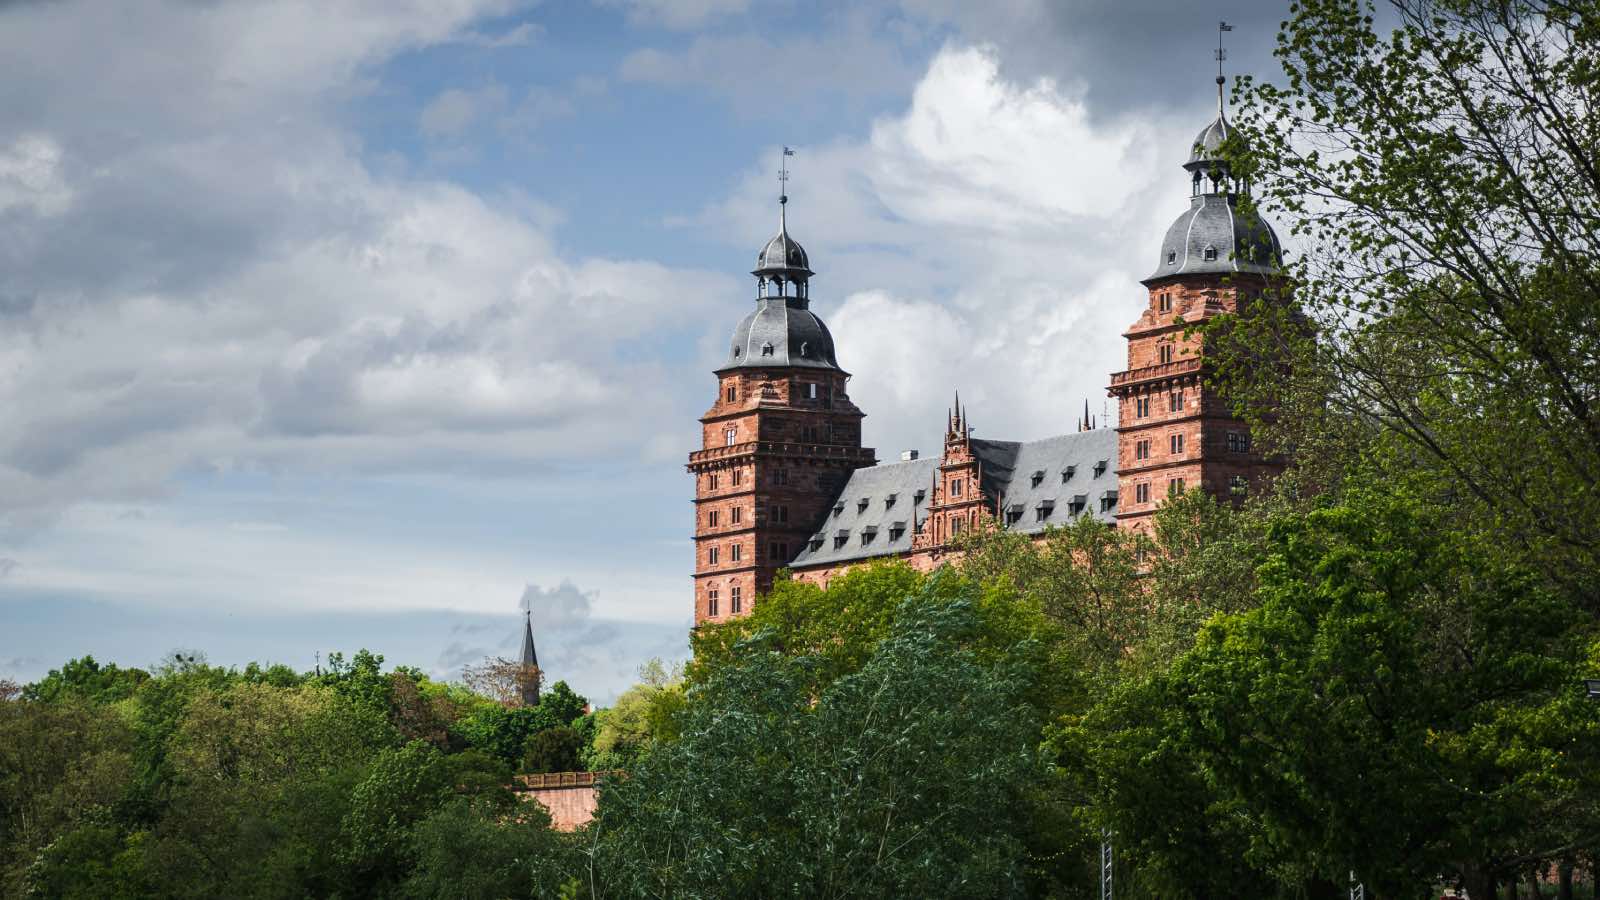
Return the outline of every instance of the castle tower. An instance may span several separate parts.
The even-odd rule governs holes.
[[[992,510],[983,490],[983,464],[976,451],[967,418],[957,393],[954,406],[947,417],[947,425],[941,462],[934,478],[925,522],[913,541],[913,549],[929,550],[946,546],[964,532],[974,530],[988,521]]]
[[[1185,329],[1222,314],[1237,312],[1263,293],[1281,288],[1281,249],[1274,231],[1253,211],[1239,208],[1246,186],[1233,176],[1221,150],[1230,133],[1223,102],[1224,77],[1218,74],[1218,115],[1196,138],[1184,168],[1191,173],[1191,205],[1170,227],[1163,241],[1156,271],[1142,282],[1148,290],[1148,306],[1127,332],[1128,369],[1112,376],[1109,392],[1118,402],[1119,525],[1148,529],[1150,516],[1169,492],[1199,488],[1219,498],[1241,499],[1281,469],[1281,462],[1265,459],[1253,449],[1247,425],[1233,416],[1226,402],[1203,384],[1207,370],[1201,335],[1184,336]]]
[[[861,447],[861,412],[847,396],[848,374],[837,364],[832,337],[821,319],[810,310],[808,256],[799,243],[786,233],[786,196],[780,197],[780,230],[757,255],[755,308],[735,327],[727,359],[719,369],[717,398],[702,418],[703,448],[689,454],[688,469],[695,477],[695,624],[749,614],[758,594],[768,590],[775,574],[796,556],[821,523],[852,469],[875,464],[873,449]]]

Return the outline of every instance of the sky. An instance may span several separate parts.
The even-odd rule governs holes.
[[[1021,441],[1071,431],[1086,401],[1099,413],[1167,225],[1187,207],[1186,149],[1214,115],[1217,20],[1230,21],[1228,72],[1273,78],[1272,45],[1287,4],[1255,0],[911,0],[819,4],[797,0],[355,0],[22,2],[0,3],[0,51],[14,75],[0,82],[0,676],[28,682],[75,656],[147,667],[174,649],[202,650],[213,663],[281,662],[306,670],[330,652],[367,648],[445,679],[486,656],[514,654],[528,607],[547,676],[607,703],[649,658],[685,659],[691,614],[692,481],[684,472],[730,331],[754,303],[753,256],[776,229],[779,153],[791,145],[788,224],[812,259],[812,307],[829,325],[879,459],[936,450],[950,396],[958,389],[979,435]]]

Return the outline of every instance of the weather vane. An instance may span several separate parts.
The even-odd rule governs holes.
[[[795,155],[795,151],[786,145],[782,149],[780,172],[779,176],[780,186],[780,204],[786,204],[787,200],[786,191],[786,184],[789,178],[787,170],[787,158]]]
[[[1223,73],[1223,63],[1227,58],[1227,52],[1223,43],[1223,33],[1232,31],[1234,27],[1223,21],[1219,21],[1218,30],[1218,46],[1215,53],[1218,69],[1216,80],[1218,87],[1218,107],[1219,115],[1223,114],[1223,87],[1225,80]]]

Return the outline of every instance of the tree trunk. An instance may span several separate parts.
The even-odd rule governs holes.
[[[1558,900],[1574,900],[1573,885],[1573,862],[1569,859],[1561,859],[1558,864]]]
[[[1494,900],[1496,885],[1493,876],[1483,868],[1476,866],[1463,866],[1461,872],[1462,886],[1471,900]]]

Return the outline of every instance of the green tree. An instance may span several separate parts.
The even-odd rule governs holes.
[[[139,686],[150,677],[148,673],[138,669],[121,669],[114,664],[102,666],[90,655],[68,662],[59,669],[53,669],[41,680],[25,687],[21,695],[24,700],[36,702],[58,702],[71,698],[97,703],[111,703],[125,700],[132,696]]]
[[[1104,742],[1100,756],[1127,807],[1146,814],[1117,823],[1128,834],[1162,830],[1149,812],[1150,759],[1128,757],[1129,746],[1158,747],[1164,740],[1195,766],[1198,779],[1214,792],[1205,809],[1253,824],[1227,833],[1257,867],[1337,879],[1351,869],[1381,896],[1419,897],[1439,871],[1458,873],[1474,896],[1487,896],[1494,879],[1600,841],[1594,797],[1600,793],[1600,711],[1583,702],[1576,679],[1594,640],[1574,625],[1583,619],[1525,570],[1506,564],[1474,537],[1443,527],[1447,513],[1404,496],[1371,491],[1328,502],[1308,515],[1277,517],[1259,576],[1259,608],[1216,618],[1202,630],[1194,647],[1143,689],[1122,696],[1124,728],[1138,716],[1163,732]],[[1196,776],[1176,770],[1170,780],[1192,786]]]
[[[541,730],[528,739],[521,767],[522,771],[530,773],[543,773],[576,771],[582,768],[581,755],[584,745],[583,735],[569,725]]]
[[[1260,200],[1283,211],[1302,251],[1290,272],[1297,300],[1316,328],[1293,328],[1291,311],[1217,323],[1236,334],[1213,353],[1232,395],[1276,424],[1277,446],[1293,446],[1310,487],[1326,489],[1354,454],[1388,459],[1381,476],[1410,479],[1434,501],[1454,504],[1458,516],[1510,547],[1594,614],[1600,612],[1600,330],[1600,166],[1600,118],[1594,115],[1595,72],[1600,69],[1600,6],[1592,0],[1389,0],[1384,25],[1376,24],[1373,6],[1338,0],[1297,0],[1279,38],[1282,83],[1244,83],[1235,166],[1255,183]],[[1293,364],[1261,366],[1263,356]]]
[[[592,770],[629,769],[657,740],[670,739],[677,734],[672,722],[684,705],[682,669],[670,673],[660,659],[654,659],[639,668],[640,682],[622,693],[610,708],[598,710],[591,718],[593,733],[584,757],[585,766]]]
[[[527,804],[514,816],[506,816],[503,809],[457,797],[417,824],[413,837],[417,862],[401,887],[400,895],[417,900],[496,900],[507,897],[553,896],[561,878],[558,874],[574,853],[558,834],[550,829],[548,815],[536,804]]]
[[[603,888],[618,895],[769,896],[992,896],[1021,894],[1025,880],[1017,798],[1041,772],[1036,753],[1037,715],[1022,699],[1031,675],[1012,661],[986,661],[970,646],[979,622],[970,602],[949,602],[933,587],[912,599],[858,668],[814,692],[818,670],[836,662],[815,651],[780,652],[777,635],[765,631],[736,646],[734,655],[691,692],[678,740],[658,746],[624,779],[608,781],[602,791],[593,851]]]
[[[343,839],[342,857],[352,867],[369,894],[379,896],[391,893],[410,869],[413,850],[412,832],[416,825],[434,813],[451,794],[449,765],[436,749],[417,740],[402,747],[383,751],[373,762],[364,779],[352,790],[350,808],[340,826]]]

